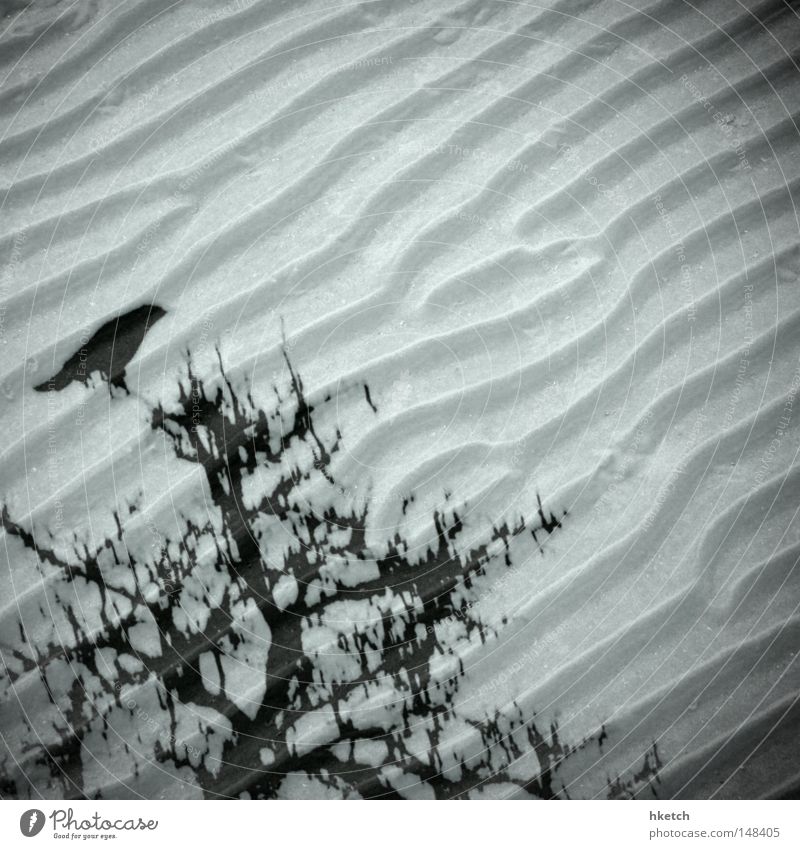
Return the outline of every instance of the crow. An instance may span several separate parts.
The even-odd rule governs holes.
[[[144,305],[108,321],[66,361],[58,373],[33,388],[38,392],[59,391],[77,380],[87,386],[92,373],[97,372],[113,386],[126,389],[124,378],[125,369],[137,351],[150,327],[165,315],[167,311],[156,305]]]

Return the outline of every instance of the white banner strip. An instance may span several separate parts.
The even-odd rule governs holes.
[[[251,839],[255,846],[288,846],[342,849],[378,846],[382,849],[436,848],[438,840],[446,846],[537,849],[543,845],[574,847],[712,846],[717,847],[800,847],[800,802],[792,801],[619,802],[593,801],[441,804],[433,802],[394,802],[346,803],[307,801],[288,802],[192,801],[4,802],[0,805],[0,844],[30,848],[43,843],[103,843],[115,846],[170,846],[182,849],[240,846]]]

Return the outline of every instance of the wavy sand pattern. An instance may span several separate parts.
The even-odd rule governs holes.
[[[347,2],[56,0],[0,4],[1,388],[0,793],[4,797],[754,798],[797,794],[800,714],[800,521],[800,296],[798,16],[789,2],[398,0]]]

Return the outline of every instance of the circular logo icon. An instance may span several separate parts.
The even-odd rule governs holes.
[[[33,837],[40,833],[45,823],[45,815],[41,810],[35,809],[31,809],[24,812],[20,818],[20,829],[22,834],[28,837]]]

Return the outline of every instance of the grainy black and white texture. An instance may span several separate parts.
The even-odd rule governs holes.
[[[23,0],[0,4],[0,427],[0,797],[5,798],[670,799],[796,796],[800,742],[800,293],[798,9],[790,2],[375,0],[360,2]]]

